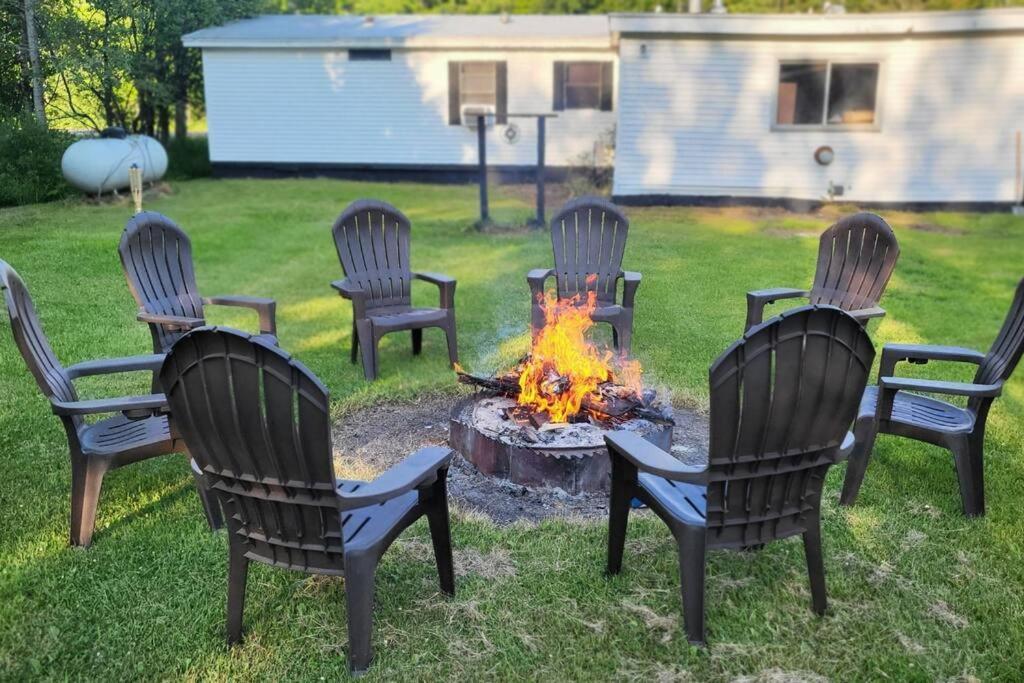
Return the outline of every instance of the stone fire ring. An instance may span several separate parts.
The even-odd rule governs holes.
[[[532,444],[523,439],[480,428],[475,417],[478,402],[494,397],[479,394],[460,400],[452,409],[450,419],[449,444],[482,473],[529,487],[558,487],[573,495],[589,492],[608,491],[610,479],[610,461],[602,439],[580,446],[566,445]],[[667,451],[671,448],[672,426],[637,418],[629,421],[624,427],[636,432],[652,443]]]

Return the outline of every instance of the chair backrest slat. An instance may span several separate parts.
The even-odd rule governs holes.
[[[0,283],[2,287],[14,338],[20,352],[41,391],[48,399],[66,402],[77,401],[78,397],[73,384],[53,350],[44,332],[29,292],[18,274],[9,264],[0,259]],[[77,427],[82,425],[81,418],[76,417],[71,420]]]
[[[388,306],[406,306],[411,304],[410,222],[402,212],[388,203],[374,200],[359,200],[349,205],[335,222],[332,232],[339,258],[346,277],[368,293],[367,304],[369,308]]]
[[[854,418],[867,381],[875,351],[865,331],[851,316],[832,306],[807,306],[795,309],[754,328],[719,357],[710,369],[711,415],[707,525],[716,542],[729,545],[758,544],[802,530],[805,516],[818,507],[823,477]]]
[[[976,374],[975,383],[988,384],[1009,379],[1024,353],[1024,278],[1018,284],[1014,298],[1000,331]]]
[[[624,214],[612,203],[596,197],[584,197],[568,202],[551,220],[551,233],[555,267],[554,267],[558,296],[564,298],[594,290],[599,302],[614,303],[618,276],[621,271],[626,240],[630,224]]]
[[[231,528],[251,553],[272,564],[331,573],[343,571],[343,531],[337,505],[336,483],[331,456],[328,397],[327,390],[306,368],[275,347],[234,330],[201,327],[181,339],[170,351],[160,375],[176,427],[223,503]]]
[[[812,304],[833,305],[849,311],[877,306],[893,271],[899,255],[899,247],[891,227],[879,216],[869,213],[859,213],[843,218],[823,233],[820,239],[817,266],[810,298]]]
[[[190,239],[185,232],[166,216],[152,212],[141,212],[128,221],[121,237],[118,248],[121,263],[133,297],[142,310],[151,313],[203,319],[204,314],[202,301],[196,284]],[[184,333],[170,330],[161,325],[149,325],[154,339],[154,351],[167,351]]]

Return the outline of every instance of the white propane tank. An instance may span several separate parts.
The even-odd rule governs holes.
[[[143,182],[152,182],[161,179],[167,170],[168,158],[163,146],[154,138],[143,135],[130,135],[123,138],[92,138],[79,140],[68,147],[62,158],[62,172],[68,183],[85,192],[99,194],[130,187],[129,170],[133,163],[143,169]]]

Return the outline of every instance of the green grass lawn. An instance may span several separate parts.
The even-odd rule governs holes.
[[[771,544],[760,553],[711,553],[708,574],[708,649],[691,648],[683,636],[674,545],[666,527],[648,514],[632,517],[624,572],[613,580],[603,576],[605,525],[564,521],[500,529],[477,515],[455,510],[453,539],[463,567],[454,600],[439,595],[424,523],[412,527],[386,556],[378,573],[373,680],[500,679],[768,679],[786,672],[798,678],[947,680],[956,678],[1019,679],[1024,668],[1024,375],[1019,372],[989,416],[986,468],[988,516],[973,521],[963,518],[951,458],[938,448],[880,436],[857,507],[840,510],[836,502],[845,466],[834,467],[827,482],[824,521],[830,611],[824,619],[812,615],[801,544],[797,539]],[[213,678],[334,679],[345,677],[344,583],[255,566],[250,575],[246,643],[229,651],[224,644],[227,538],[207,532],[184,460],[170,456],[116,471],[106,478],[92,549],[68,547],[69,467],[63,430],[35,386],[9,334],[1,334],[0,360],[0,678],[117,679]],[[370,385],[347,359],[351,310],[327,285],[341,273],[330,236],[331,222],[349,201],[365,195],[389,200],[405,210],[414,224],[413,267],[456,275],[461,359],[470,370],[492,371],[527,349],[528,298],[525,272],[550,263],[549,241],[542,233],[474,233],[475,188],[290,181],[197,181],[175,184],[174,193],[146,204],[178,221],[192,237],[202,291],[276,297],[281,344],[325,380],[338,414],[357,406],[457,390],[438,330],[426,332],[423,357],[411,358],[407,334],[383,341],[380,380]],[[708,365],[743,329],[747,289],[810,284],[818,235],[838,213],[810,216],[755,210],[635,209],[625,265],[645,275],[638,296],[635,349],[654,383],[670,388],[679,402],[706,405]],[[149,352],[149,332],[139,323],[116,256],[117,240],[130,211],[126,204],[98,206],[75,201],[0,211],[0,253],[25,279],[62,362]],[[1024,271],[1024,220],[1004,215],[890,214],[903,254],[883,303],[890,315],[870,328],[873,340],[942,343],[987,349]],[[85,383],[88,397],[144,390],[148,379],[139,375]],[[493,199],[499,221],[527,217],[531,208],[509,192]],[[231,309],[212,311],[212,321],[251,328],[255,317]],[[923,376],[967,379],[964,369],[933,364],[913,370]],[[415,300],[432,302],[437,291],[420,283]]]

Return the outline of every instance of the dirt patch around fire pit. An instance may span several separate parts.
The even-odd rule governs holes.
[[[425,396],[413,403],[385,404],[354,410],[342,415],[333,427],[334,455],[337,473],[344,478],[371,479],[420,447],[431,445],[447,445],[449,417],[452,407],[460,396]],[[607,514],[607,493],[571,495],[560,489],[530,488],[483,475],[457,454],[449,473],[449,490],[453,507],[485,515],[499,525],[505,525],[521,520],[536,522],[553,517],[602,518]],[[674,408],[676,425],[673,431],[673,454],[688,465],[706,462],[708,426],[706,416],[678,404]]]

